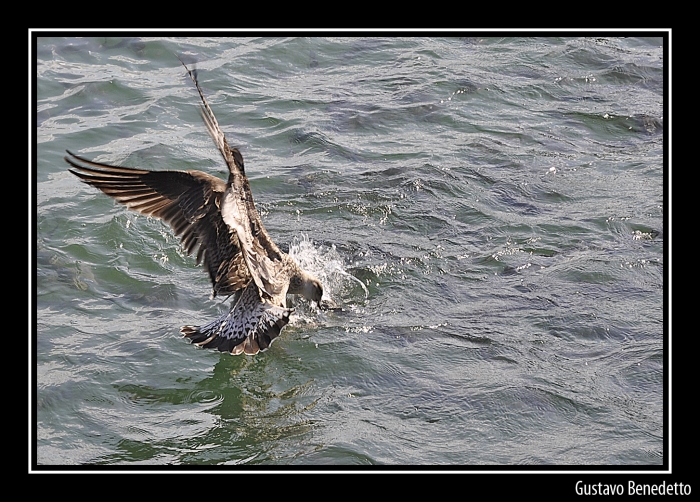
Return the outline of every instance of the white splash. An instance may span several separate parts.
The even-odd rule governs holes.
[[[334,246],[329,247],[317,246],[305,236],[301,238],[295,238],[289,248],[289,255],[295,259],[303,269],[313,274],[320,280],[324,287],[323,300],[329,300],[340,306],[342,297],[353,284],[359,284],[363,290],[366,298],[369,296],[369,292],[364,284],[345,270],[343,258]]]

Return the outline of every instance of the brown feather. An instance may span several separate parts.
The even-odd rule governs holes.
[[[209,274],[213,287],[213,295],[229,295],[246,286],[251,278],[245,265],[237,235],[223,220],[219,208],[227,184],[219,178],[197,171],[151,171],[114,166],[89,160],[69,152],[65,159],[73,168],[69,170],[86,183],[100,190],[135,211],[161,219],[171,226],[176,236],[180,237],[185,252],[190,255],[198,248],[197,263],[203,263]]]

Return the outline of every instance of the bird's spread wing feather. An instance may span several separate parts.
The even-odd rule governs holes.
[[[223,220],[219,209],[226,186],[225,182],[213,176],[197,171],[151,171],[114,166],[91,161],[68,152],[66,160],[73,168],[70,172],[128,207],[143,214],[159,218],[170,225],[181,240],[187,254],[192,254],[197,248],[197,263],[203,262],[212,282],[214,294],[229,295],[246,286],[251,280],[236,234]]]
[[[248,180],[245,174],[243,158],[238,149],[230,147],[198,83],[196,73],[192,71],[183,63],[199,94],[202,102],[201,112],[209,133],[222,155],[229,169],[229,186],[222,199],[221,214],[226,224],[236,231],[249,272],[258,287],[269,297],[278,297],[287,290],[289,278],[287,272],[287,263],[279,249],[266,232],[254,203]]]

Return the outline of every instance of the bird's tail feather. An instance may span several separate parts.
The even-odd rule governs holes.
[[[293,310],[273,305],[268,301],[261,300],[256,285],[252,281],[243,292],[234,302],[230,310],[215,320],[202,326],[183,326],[179,331],[195,345],[206,348],[215,348],[222,352],[229,352],[234,355],[244,353],[252,355],[268,348],[274,339],[278,337],[282,329],[289,321],[289,316]]]

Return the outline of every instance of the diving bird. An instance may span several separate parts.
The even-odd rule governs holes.
[[[294,259],[279,249],[267,232],[256,209],[240,151],[230,147],[198,83],[196,71],[192,71],[181,61],[201,97],[200,111],[208,131],[228,167],[229,175],[226,182],[212,175],[198,171],[154,171],[109,165],[92,161],[67,151],[66,162],[72,166],[71,172],[82,180],[135,211],[158,218],[170,225],[189,256],[196,250],[196,264],[204,263],[213,287],[212,296],[233,295],[231,309],[212,322],[201,326],[183,326],[179,331],[195,345],[233,354],[255,354],[268,348],[287,323],[292,310],[286,306],[286,294],[299,294],[320,306],[323,290],[321,282],[311,274],[302,269]]]

